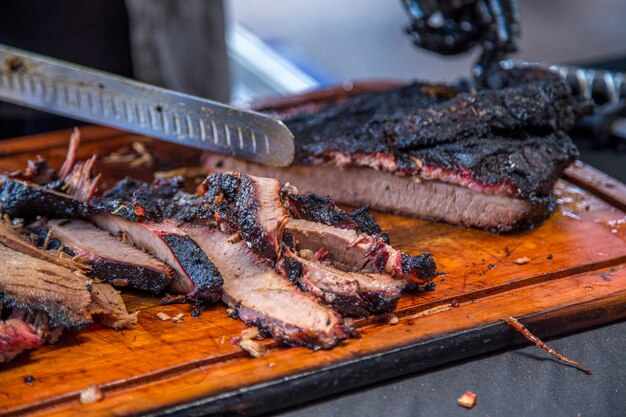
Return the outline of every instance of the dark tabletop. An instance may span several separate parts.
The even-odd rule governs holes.
[[[411,416],[488,416],[495,417],[540,416],[599,417],[626,416],[626,320],[578,334],[549,341],[550,345],[559,352],[583,364],[592,370],[594,374],[590,376],[574,368],[558,362],[546,352],[534,346],[502,352],[451,365],[364,389],[350,392],[331,398],[274,414],[283,417],[332,416],[350,417]],[[460,407],[456,399],[469,390],[477,394],[477,404],[470,410]]]

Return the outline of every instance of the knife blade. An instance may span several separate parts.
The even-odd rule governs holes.
[[[81,66],[0,44],[0,100],[92,123],[100,124],[196,148],[230,155],[267,165],[287,166],[294,160],[294,136],[282,122],[261,113],[235,108],[224,104],[146,84],[130,79]]]

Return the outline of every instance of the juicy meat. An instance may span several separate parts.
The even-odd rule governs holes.
[[[83,276],[78,275],[65,268],[21,253],[0,244],[0,299],[3,305],[45,312],[50,317],[53,326],[61,326],[69,328],[80,328],[84,327],[92,322],[92,317],[90,312],[91,300],[90,288],[92,284],[91,280]]]
[[[218,165],[227,170],[237,170],[253,175],[266,175],[274,177],[282,182],[296,184],[301,191],[328,195],[334,201],[355,206],[367,204],[378,210],[404,215],[503,232],[532,227],[544,220],[553,210],[553,200],[551,196],[532,200],[512,198],[507,196],[488,194],[465,187],[435,180],[418,180],[409,176],[399,176],[364,167],[340,168],[333,164],[315,165],[298,165],[283,169],[263,166],[233,158],[214,155],[207,155],[205,166],[209,169]]]
[[[60,188],[64,185],[62,181],[55,182],[42,186],[26,181],[15,179],[0,175],[0,207],[3,214],[7,214],[12,217],[35,218],[38,216],[57,217],[86,218],[91,212],[89,205],[83,202],[79,201],[60,191]]]
[[[115,286],[135,288],[155,293],[159,293],[170,284],[175,273],[172,269],[159,260],[143,251],[123,243],[91,223],[79,220],[57,220],[49,220],[44,227],[53,236],[69,255],[79,257],[81,261],[91,266],[91,272],[97,278]]]
[[[353,230],[344,229],[304,220],[297,220],[293,219],[287,224],[286,229],[293,237],[296,249],[300,251],[305,250],[315,253],[321,249],[327,251],[329,259],[333,266],[343,271],[350,272],[373,273],[386,273],[400,279],[405,279],[418,284],[427,284],[436,274],[436,267],[431,254],[423,253],[418,256],[412,256],[394,249],[379,238],[357,233]]]
[[[388,90],[355,95],[340,103],[332,102],[314,111],[303,111],[294,115],[286,108],[284,121],[296,136],[296,158],[293,166],[283,169],[267,167],[208,154],[204,167],[213,171],[236,170],[253,175],[273,176],[284,182],[288,181],[303,191],[327,195],[338,202],[353,205],[368,204],[375,209],[501,231],[532,227],[549,215],[553,206],[551,190],[564,169],[577,158],[578,153],[570,138],[562,131],[571,128],[577,119],[591,111],[591,103],[581,95],[573,94],[565,81],[555,74],[536,68],[495,71],[489,82],[490,88],[474,91],[463,87],[417,84]],[[484,213],[481,208],[497,207],[493,213]],[[472,208],[463,207],[470,200]],[[372,173],[364,177],[366,170]]]
[[[197,227],[187,225],[184,229],[203,249],[217,265],[224,278],[224,283],[222,299],[246,323],[260,327],[277,340],[289,345],[304,345],[316,348],[329,348],[335,346],[338,342],[351,336],[353,332],[333,310],[320,304],[315,298],[302,292],[254,255],[243,242],[230,243],[227,234],[201,226]]]
[[[274,262],[279,255],[283,229],[289,215],[283,206],[281,198],[281,185],[276,179],[249,176],[237,173],[211,174],[203,183],[201,188],[206,190],[205,199],[208,208],[215,213],[218,220],[223,219],[228,223],[230,227],[237,231],[250,249],[260,256]]]
[[[350,229],[370,235],[374,235],[383,236],[386,241],[388,241],[388,236],[382,232],[380,227],[369,211],[369,206],[363,206],[350,212],[339,209],[333,200],[328,197],[315,194],[306,194],[288,193],[286,199],[289,205],[290,214],[297,219],[307,220],[341,228]]]
[[[96,282],[77,272],[55,264],[24,254],[0,243],[0,302],[3,306],[22,309],[34,312],[44,312],[51,318],[50,326],[80,329],[93,322],[92,315],[101,315],[101,322],[115,328],[130,328],[134,322],[133,315],[127,313],[125,305],[118,292],[108,285]]]
[[[237,231],[247,238],[247,243],[252,252],[263,252],[255,248],[253,234],[245,231],[253,230],[265,238],[261,240],[267,243],[269,235],[274,240],[282,235],[281,224],[285,224],[289,214],[285,209],[283,200],[287,201],[291,213],[299,217],[305,217],[361,232],[367,231],[376,236],[384,235],[366,207],[351,213],[343,211],[327,198],[313,195],[297,195],[294,190],[284,187],[274,180],[230,174],[209,176],[200,189],[206,192],[203,200],[179,190],[172,190],[169,184],[146,184],[127,179],[119,183],[103,196],[107,199],[126,201],[140,189],[150,193],[160,212],[168,214],[169,221],[183,222],[188,225],[214,227],[214,223],[219,223],[229,232]],[[325,301],[334,300],[330,303],[342,313],[361,316],[392,309],[406,283],[384,275],[374,274],[370,275],[342,272],[321,264],[306,265],[307,273],[296,280],[288,276],[295,283]],[[273,257],[281,248],[274,249],[278,242],[272,243],[268,253]],[[295,261],[296,255],[280,260],[283,266]],[[183,216],[179,206],[182,201],[188,202]],[[241,212],[254,215],[250,216],[240,216]]]
[[[39,347],[46,343],[55,343],[63,331],[63,327],[51,327],[50,323],[50,319],[45,313],[36,311],[31,311],[15,307],[6,321],[0,320],[0,363],[9,361],[24,351]]]
[[[407,283],[403,280],[398,280],[386,274],[366,274],[341,271],[327,264],[305,259],[287,251],[285,256],[279,261],[278,268],[283,275],[302,289],[313,294],[330,305],[341,314],[346,315],[363,317],[373,314],[380,314],[394,310],[402,291]]]
[[[212,302],[219,300],[221,287],[223,280],[218,270],[196,243],[184,232],[169,221],[158,222],[138,222],[125,219],[105,212],[91,217],[92,221],[99,227],[114,235],[122,235],[138,247],[147,250],[174,269],[178,273],[170,285],[174,290],[193,299],[200,299]]]
[[[5,321],[0,320],[0,364],[11,360],[24,351],[36,348],[42,346],[45,342],[42,338],[38,336],[35,328],[31,325],[20,319],[11,318]]]
[[[68,257],[61,254],[43,250],[35,246],[24,236],[18,232],[17,228],[4,220],[0,220],[0,243],[14,250],[25,254],[69,269],[75,271],[83,271],[88,268],[84,265]],[[44,236],[43,241],[46,241]]]

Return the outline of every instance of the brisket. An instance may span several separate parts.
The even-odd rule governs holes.
[[[0,243],[14,250],[39,259],[64,267],[73,271],[77,271],[82,272],[86,271],[89,267],[71,258],[60,253],[56,253],[49,251],[42,250],[36,246],[17,230],[22,225],[11,225],[8,221],[0,220]],[[47,235],[43,237],[42,242],[45,242]]]
[[[54,245],[50,245],[50,250],[58,246],[71,256],[76,256],[91,267],[91,272],[94,277],[118,287],[128,287],[148,291],[155,294],[160,292],[169,285],[175,273],[172,269],[159,260],[143,251],[123,243],[106,232],[87,222],[79,220],[49,220],[44,226],[45,233],[49,233],[56,241]]]
[[[350,229],[370,235],[382,236],[388,244],[388,236],[384,234],[374,218],[371,214],[368,206],[363,206],[350,212],[339,209],[333,200],[328,197],[310,193],[308,194],[300,194],[286,190],[287,194],[286,199],[288,203],[291,216],[297,219],[307,220],[341,228]]]
[[[276,179],[249,176],[237,173],[209,175],[199,188],[205,191],[204,195],[207,208],[213,213],[218,223],[226,222],[231,229],[238,232],[250,249],[260,256],[271,261],[276,261],[280,252],[280,244],[282,240],[282,232],[288,216],[281,199],[281,185]]]
[[[44,216],[52,218],[87,218],[91,212],[89,205],[85,202],[79,201],[60,191],[65,182],[59,180],[42,186],[29,182],[0,175],[0,209],[2,213],[14,217],[29,218],[33,219],[39,216]]]
[[[341,271],[328,264],[305,259],[288,251],[279,262],[277,267],[281,274],[300,287],[303,291],[310,292],[331,306],[341,314],[350,316],[365,317],[371,314],[380,314],[394,310],[402,291],[407,283],[403,280],[397,280],[386,274],[366,274]]]
[[[176,291],[187,296],[191,299],[204,300],[208,302],[214,302],[219,300],[223,280],[218,270],[196,243],[183,231],[169,221],[155,222],[130,220],[108,213],[102,213],[91,217],[92,221],[99,227],[114,235],[120,235],[124,240],[129,239],[135,246],[147,250],[159,259],[167,264],[178,273],[171,283],[171,287]]]
[[[37,335],[37,331],[35,327],[22,320],[14,318],[10,318],[5,321],[0,320],[0,364],[11,360],[24,351],[36,348],[42,346],[46,341]]]
[[[331,309],[322,305],[313,297],[302,292],[252,253],[242,241],[231,244],[226,234],[203,226],[187,226],[183,228],[203,249],[216,264],[224,277],[224,283],[222,299],[235,313],[239,318],[248,324],[257,326],[277,340],[288,345],[304,345],[313,348],[330,348],[352,335],[354,331],[344,323],[342,318]]]
[[[4,322],[0,316],[0,364],[4,362],[8,362],[21,353],[25,351],[39,347],[46,343],[54,343],[62,333],[63,327],[58,327],[54,328],[50,327],[50,319],[45,313],[39,312],[33,312],[15,307]]]
[[[115,328],[126,328],[133,324],[133,315],[129,315],[119,294],[106,284],[101,284],[67,268],[27,255],[0,244],[0,301],[4,307],[19,308],[35,312],[45,312],[50,318],[50,324],[54,327],[60,326],[75,329],[82,328],[93,322],[93,315],[100,314],[104,324],[109,324]],[[106,298],[100,295],[106,293]]]
[[[405,279],[416,284],[427,284],[436,274],[436,265],[430,253],[423,253],[417,256],[412,256],[396,250],[384,242],[381,238],[358,233],[353,230],[344,229],[304,220],[295,219],[286,224],[286,229],[293,237],[296,250],[300,251],[305,250],[315,253],[322,249],[328,254],[328,259],[335,268],[348,272],[372,273],[377,274],[389,274],[398,279]]]
[[[127,311],[123,300],[119,291],[107,284],[94,281],[91,287],[90,296],[91,294],[91,304],[89,310],[91,314],[98,315],[101,323],[108,327],[116,329],[124,329],[133,327],[137,322],[137,318],[138,312],[130,314]]]
[[[339,104],[328,106],[316,112],[294,116],[283,120],[297,138],[298,151],[297,162],[314,162],[314,158],[329,152],[340,152],[346,154],[364,153],[403,152],[471,138],[479,138],[514,135],[521,130],[529,132],[545,133],[570,129],[579,117],[590,112],[592,104],[581,96],[573,95],[566,81],[557,74],[547,71],[531,69],[509,75],[507,82],[500,82],[501,88],[469,91],[452,87],[430,86],[420,83],[387,91],[367,93],[362,96],[354,96]],[[535,77],[525,76],[530,70]]]
[[[76,274],[65,268],[23,254],[0,244],[0,301],[4,306],[21,308],[45,312],[51,319],[53,325],[71,328],[80,328],[84,327],[92,322],[92,316],[90,312],[91,300],[90,289],[93,283],[90,279]]]
[[[240,171],[252,175],[271,176],[294,185],[301,191],[327,195],[337,202],[353,205],[369,205],[375,209],[502,232],[534,226],[550,215],[553,205],[551,190],[564,169],[577,158],[578,153],[570,138],[563,132],[591,110],[591,103],[582,96],[573,94],[566,82],[554,73],[536,68],[495,71],[489,82],[490,88],[477,91],[456,86],[447,87],[420,83],[388,90],[355,95],[338,104],[333,102],[315,111],[304,111],[294,115],[286,108],[284,121],[296,136],[296,158],[293,166],[284,169],[262,166],[228,157],[206,154],[204,165],[210,171]]]
[[[408,176],[400,176],[364,167],[340,168],[334,164],[312,165],[297,165],[285,169],[263,166],[234,158],[208,154],[205,159],[205,166],[209,169],[217,170],[221,169],[245,172],[251,175],[268,175],[286,183],[297,184],[300,191],[326,194],[334,201],[355,206],[369,205],[378,210],[404,215],[503,232],[532,227],[544,220],[552,211],[554,202],[551,196],[545,197],[538,196],[533,200],[511,198],[503,195],[487,194],[465,187],[436,180],[422,180]]]

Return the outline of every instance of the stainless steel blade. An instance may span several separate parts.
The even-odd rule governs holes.
[[[93,123],[105,125],[201,149],[230,155],[267,165],[286,166],[292,162],[294,155],[293,135],[282,122],[260,113],[238,109],[219,103],[149,85],[121,77],[6,46],[0,44],[0,99],[17,104]]]

